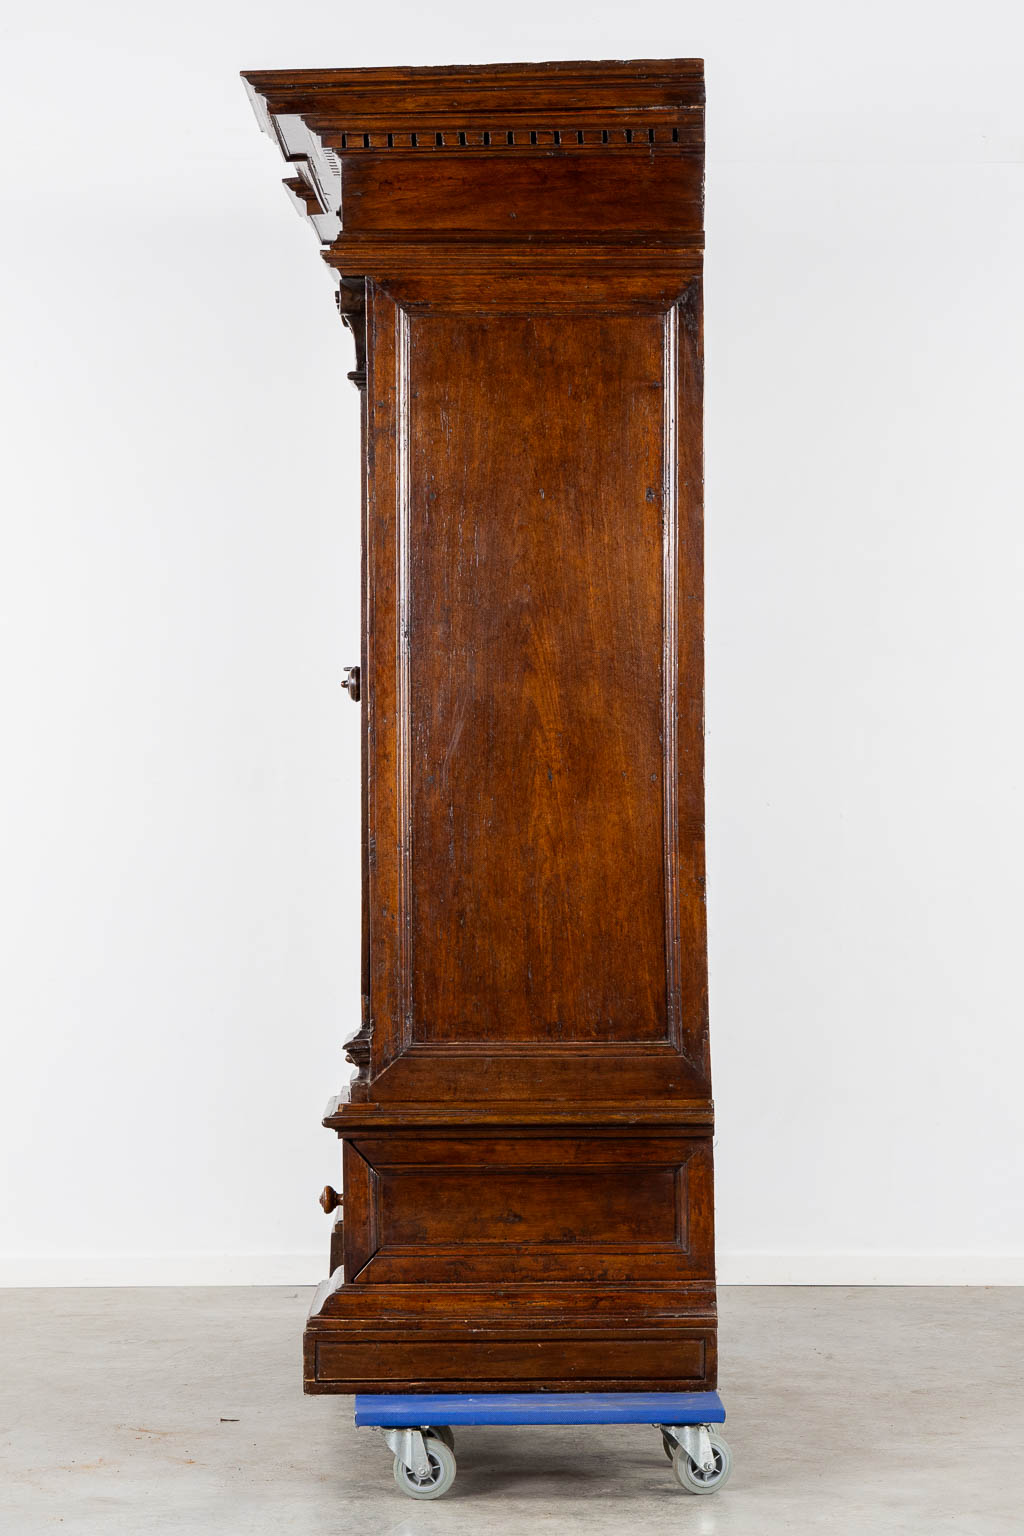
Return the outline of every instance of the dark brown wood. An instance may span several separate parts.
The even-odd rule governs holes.
[[[254,72],[245,77],[261,120],[291,162],[290,195],[318,232],[355,345],[363,420],[362,657],[347,685],[363,716],[363,1004],[359,1031],[346,1047],[357,1077],[324,1118],[342,1140],[346,1229],[332,1241],[332,1279],[316,1296],[305,1335],[308,1391],[706,1388],[715,1384],[714,1250],[703,857],[701,324],[703,83],[699,60],[442,69]]]
[[[402,1358],[404,1390],[499,1391],[507,1389],[635,1391],[640,1381],[653,1390],[702,1390],[716,1379],[717,1355],[714,1286],[709,1283],[505,1283],[483,1287],[454,1283],[449,1286],[345,1283],[337,1273],[315,1295],[304,1342],[306,1391],[395,1391],[394,1360]]]
[[[344,1265],[344,1224],[343,1217],[339,1215],[335,1220],[332,1229],[330,1243],[330,1271],[332,1275]]]

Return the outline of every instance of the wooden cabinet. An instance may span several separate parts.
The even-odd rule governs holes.
[[[699,60],[255,73],[245,76],[263,122],[293,164],[288,189],[318,230],[355,343],[364,414],[363,641],[358,688],[364,736],[364,956],[362,1028],[347,1047],[358,1076],[326,1115],[343,1146],[344,1261],[317,1293],[305,1336],[308,1391],[712,1388],[716,1369],[703,841],[701,323],[703,80]]]

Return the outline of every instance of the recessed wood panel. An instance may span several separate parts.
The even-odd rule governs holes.
[[[413,1039],[427,1041],[648,1041],[666,1037],[664,637],[665,633],[663,451],[665,323],[658,315],[416,316],[408,318],[409,525],[407,570],[410,950]]]
[[[400,1173],[380,1175],[381,1244],[445,1246],[462,1243],[513,1246],[646,1243],[674,1244],[677,1233],[674,1171],[664,1168],[629,1170],[621,1169],[599,1171],[490,1171],[484,1174],[443,1170],[424,1174]]]

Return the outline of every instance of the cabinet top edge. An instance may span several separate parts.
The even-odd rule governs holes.
[[[473,65],[362,67],[356,68],[241,70],[242,78],[260,94],[276,89],[337,89],[351,86],[363,91],[367,86],[388,91],[414,86],[418,89],[433,86],[447,94],[456,85],[504,87],[517,93],[530,84],[578,86],[591,82],[607,85],[621,81],[624,85],[639,83],[704,82],[704,60],[700,58],[570,61]]]
[[[703,60],[675,59],[317,70],[244,71],[242,78],[258,122],[293,169],[284,184],[296,209],[308,219],[322,245],[335,248],[339,238],[385,232],[391,239],[455,229],[460,245],[473,230],[514,235],[517,251],[537,236],[565,230],[566,200],[579,210],[579,232],[588,235],[628,226],[630,234],[651,231],[693,237],[702,224]],[[350,271],[369,271],[352,265],[352,255],[340,252]],[[500,180],[489,174],[501,162]]]
[[[272,115],[286,113],[329,119],[337,113],[394,115],[431,113],[588,112],[700,109],[705,101],[703,59],[682,59],[470,66],[273,70],[242,70],[242,79],[250,95],[261,98]]]

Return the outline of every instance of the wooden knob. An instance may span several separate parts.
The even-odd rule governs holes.
[[[342,1195],[335,1191],[332,1187],[327,1185],[319,1198],[319,1204],[327,1215],[343,1205]]]

